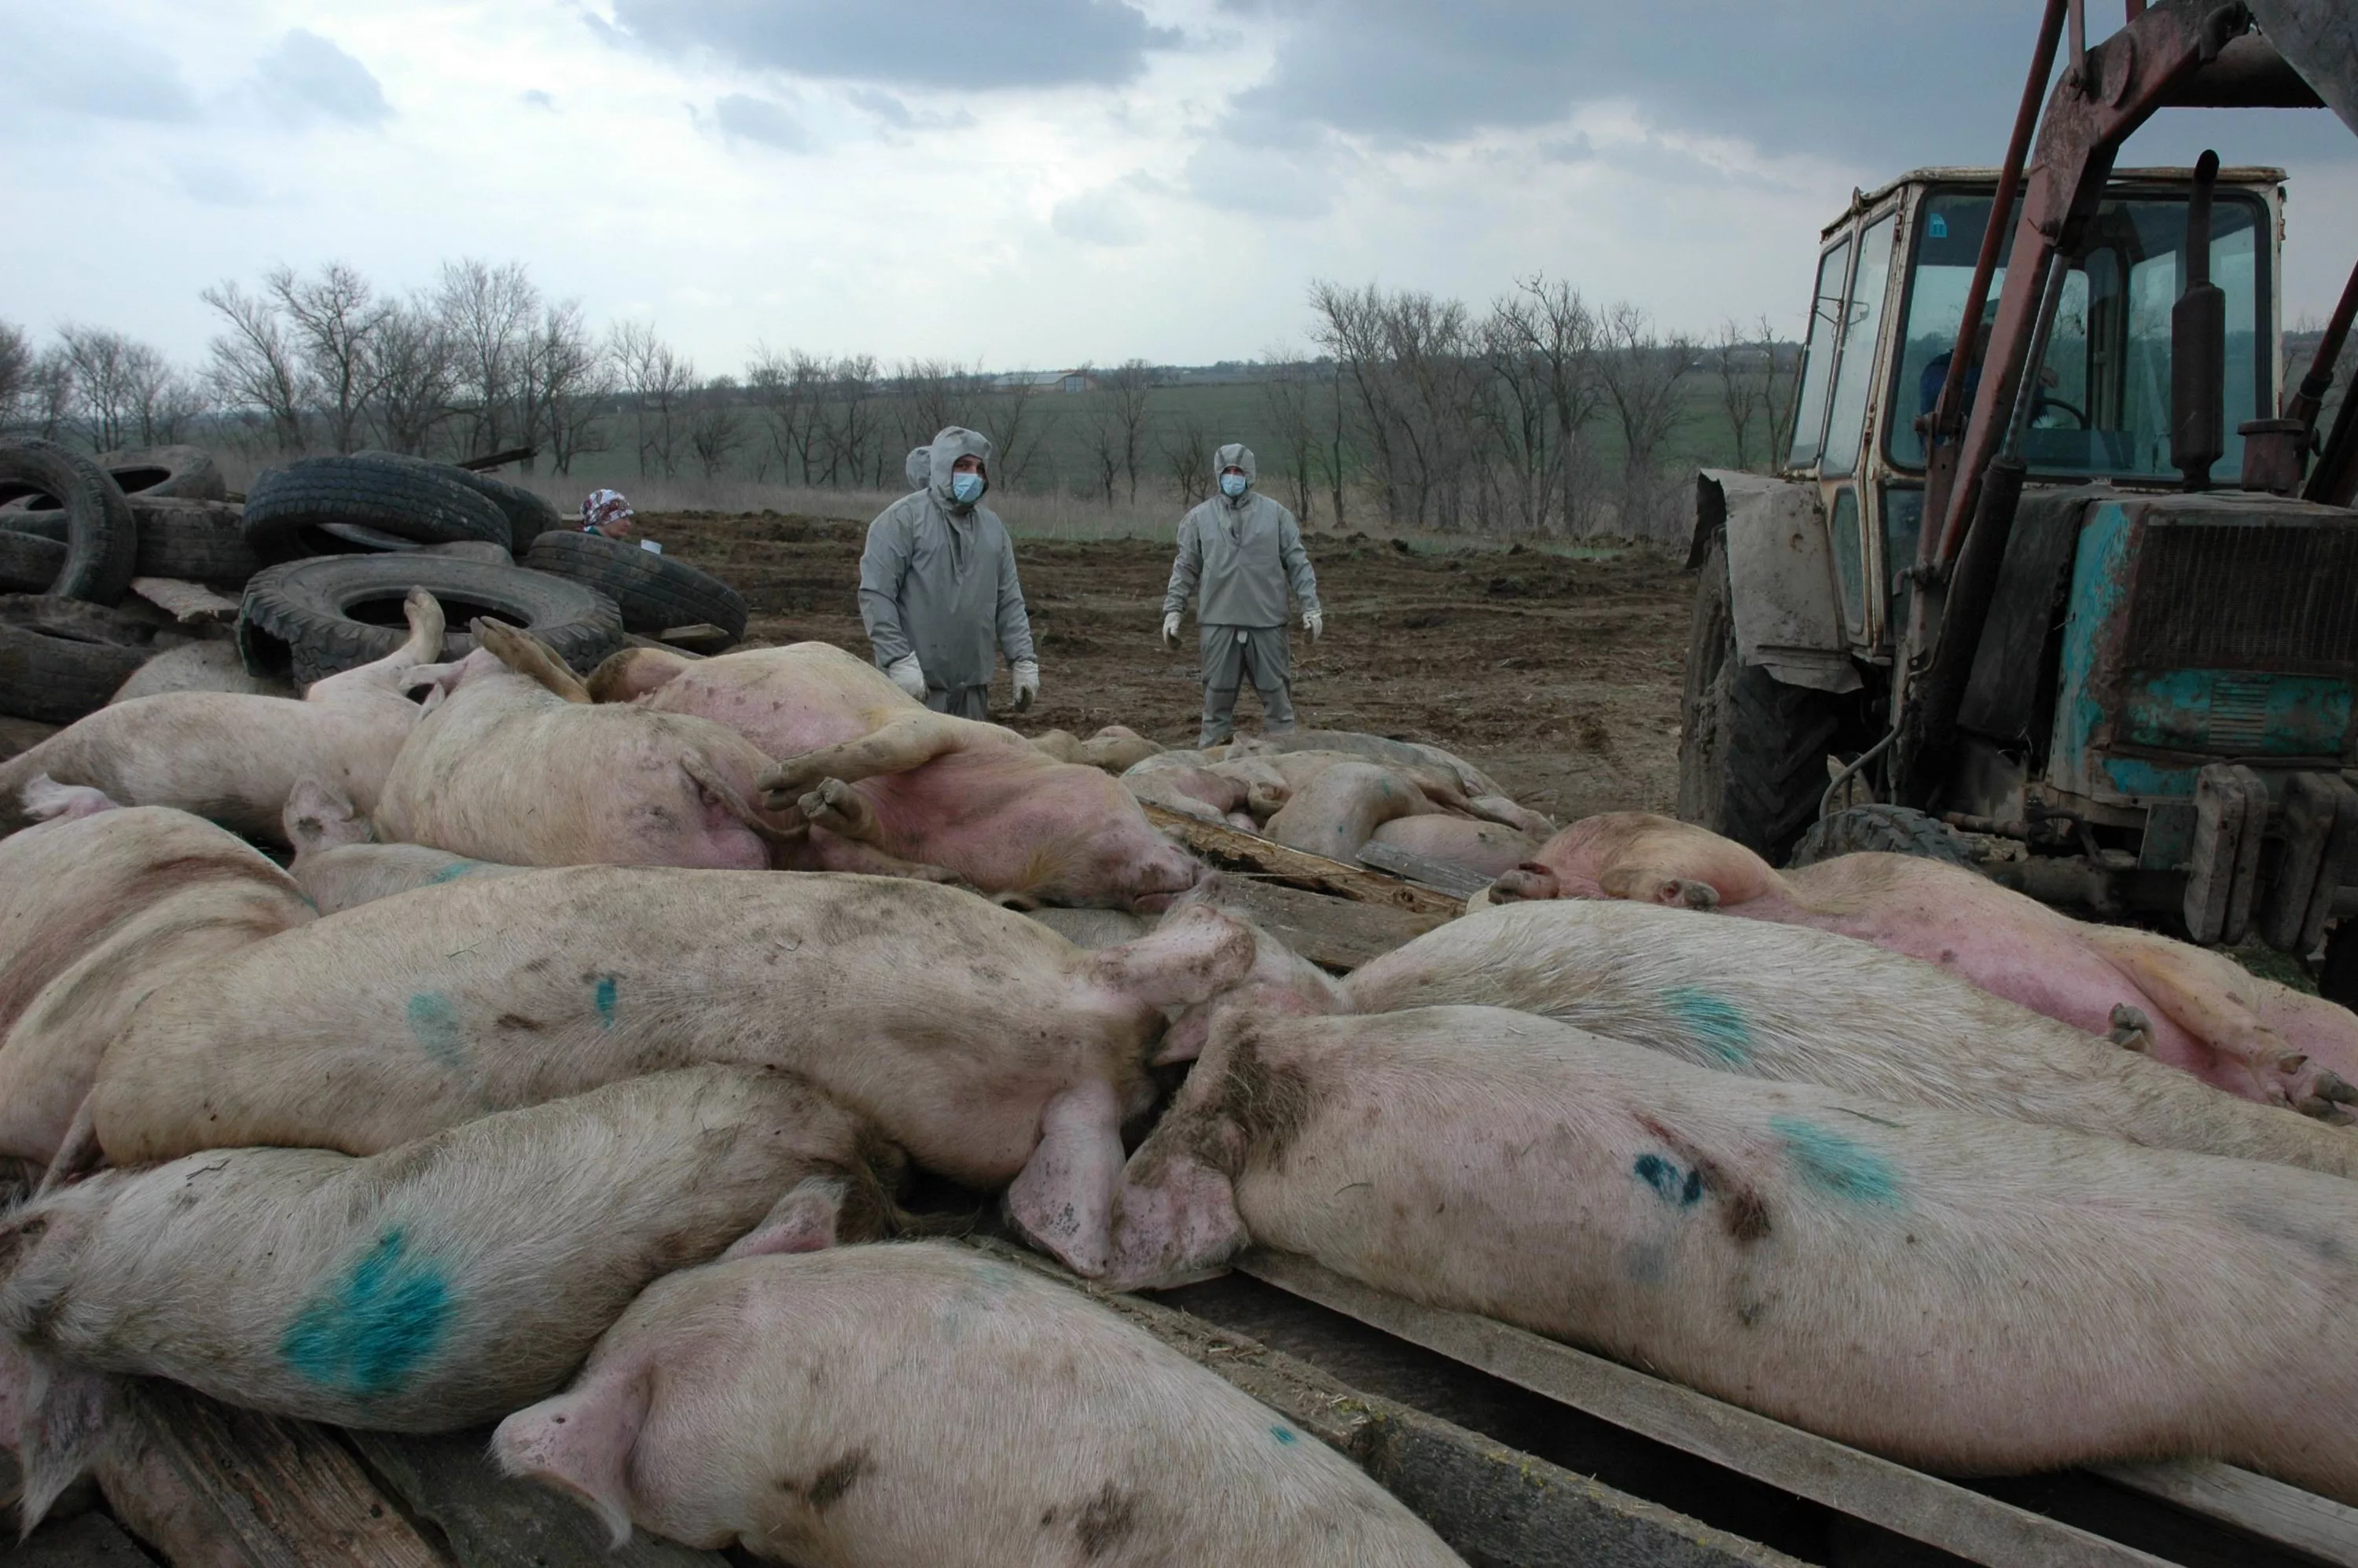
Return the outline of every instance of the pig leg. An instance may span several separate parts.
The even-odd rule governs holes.
[[[928,711],[892,720],[858,740],[819,749],[780,762],[757,781],[773,809],[782,809],[823,779],[854,782],[877,775],[905,773],[958,749],[966,739],[968,721]]]
[[[813,827],[823,828],[841,838],[870,845],[880,845],[884,831],[871,804],[855,787],[842,780],[828,777],[799,798],[798,806],[805,819]]]
[[[25,784],[19,797],[24,814],[34,821],[79,819],[120,807],[120,804],[98,789],[90,786],[60,784],[46,773],[38,773]]]
[[[85,1475],[98,1459],[121,1407],[115,1379],[105,1375],[64,1366],[40,1355],[27,1355],[29,1376],[17,1431],[21,1440],[22,1492],[16,1506],[23,1532],[29,1534],[70,1486]]]
[[[649,1406],[648,1368],[641,1366],[622,1376],[602,1367],[593,1369],[570,1391],[509,1416],[493,1433],[492,1450],[503,1471],[509,1476],[537,1480],[575,1496],[596,1512],[610,1531],[611,1546],[618,1550],[631,1540],[629,1461]]]
[[[1510,798],[1501,795],[1477,795],[1466,800],[1466,812],[1474,817],[1505,826],[1543,840],[1554,832],[1554,824],[1547,818],[1523,807]]]
[[[1549,901],[1561,897],[1560,881],[1553,871],[1536,862],[1525,862],[1502,874],[1487,892],[1488,902],[1494,903],[1522,901]]]
[[[1041,1141],[1006,1195],[1006,1216],[1026,1238],[1086,1277],[1102,1274],[1111,1260],[1113,1211],[1125,1158],[1120,1137],[1121,1108],[1112,1086],[1101,1079],[1089,1079],[1053,1098],[1043,1110]]]
[[[410,633],[404,643],[384,657],[312,683],[304,693],[304,700],[335,706],[382,695],[402,696],[412,683],[406,678],[412,669],[441,659],[446,621],[438,600],[422,589],[412,589],[403,604]]]
[[[2112,1008],[2109,1019],[2110,1027],[2107,1037],[2113,1044],[2141,1054],[2150,1054],[2154,1044],[2152,1021],[2143,1011],[2125,1003],[2118,1003]]]
[[[1682,877],[1660,867],[1616,867],[1606,871],[1597,880],[1606,898],[1701,910],[1715,909],[1720,902],[1720,892],[1709,881]]]
[[[659,689],[700,661],[692,656],[674,650],[633,647],[622,650],[608,657],[590,675],[585,684],[592,700],[600,703],[631,700]]]
[[[938,866],[898,859],[879,849],[823,831],[813,831],[798,842],[781,841],[777,852],[776,870],[826,871],[892,877],[946,884],[957,884],[961,879],[954,872]]]
[[[588,705],[593,700],[589,689],[554,651],[531,633],[487,618],[478,618],[471,625],[481,647],[490,652],[511,670],[530,678],[567,702]]]
[[[2203,950],[2141,933],[2090,928],[2086,940],[2171,1021],[2218,1054],[2242,1064],[2253,1073],[2272,1102],[2288,1104],[2310,1115],[2339,1119],[2338,1106],[2358,1102],[2358,1088],[2293,1046],[2234,992],[2242,972]]]

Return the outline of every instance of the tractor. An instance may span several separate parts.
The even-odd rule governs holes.
[[[1997,168],[1925,168],[1864,193],[1823,233],[1790,443],[1774,475],[1704,470],[1698,477],[1689,566],[1699,574],[1682,721],[1679,813],[1784,865],[1869,849],[1955,859],[2043,901],[2232,946],[2251,935],[2319,968],[2320,989],[2348,1004],[2358,990],[2358,395],[2321,419],[2358,298],[2354,269],[2304,378],[2286,388],[2279,286],[2285,176],[2268,168],[2115,168],[2119,146],[2161,108],[2208,106],[2326,107],[2358,132],[2358,8],[2342,0],[2129,0],[2125,27],[2091,43],[2079,0],[2049,0],[2006,161]]]

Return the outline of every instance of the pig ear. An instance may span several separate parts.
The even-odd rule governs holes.
[[[628,1463],[649,1405],[648,1374],[644,1368],[625,1381],[606,1381],[595,1374],[568,1392],[514,1413],[500,1423],[492,1439],[492,1453],[505,1475],[532,1478],[573,1495],[594,1510],[609,1529],[611,1548],[619,1549],[629,1542],[633,1526],[629,1510]]]
[[[1175,906],[1147,936],[1096,953],[1091,961],[1093,978],[1106,988],[1136,1001],[1157,1008],[1191,1005],[1207,1000],[1242,980],[1253,966],[1257,947],[1250,929],[1209,907]]]
[[[18,1508],[23,1535],[29,1536],[64,1490],[89,1470],[102,1450],[109,1427],[120,1411],[120,1391],[116,1379],[59,1365],[29,1352],[25,1358],[27,1377],[16,1435],[23,1475]]]
[[[850,1185],[843,1177],[809,1177],[801,1182],[778,1203],[760,1225],[732,1244],[721,1256],[723,1260],[762,1256],[825,1250],[836,1245],[841,1211]]]
[[[308,775],[297,782],[289,795],[281,826],[298,855],[347,844],[367,842],[373,835],[370,826],[362,822],[352,798],[318,779]]]

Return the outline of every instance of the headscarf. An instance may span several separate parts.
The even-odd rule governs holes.
[[[598,489],[590,492],[581,505],[582,531],[594,534],[613,524],[635,516],[627,500],[620,492],[610,489]]]

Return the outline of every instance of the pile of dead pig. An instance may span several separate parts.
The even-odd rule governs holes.
[[[485,620],[455,661],[435,600],[416,594],[402,647],[288,698],[186,691],[105,708],[0,770],[0,1152],[21,1162],[24,1196],[0,1218],[0,1411],[18,1442],[26,1518],[106,1459],[123,1379],[167,1378],[237,1405],[362,1428],[430,1433],[497,1421],[494,1456],[631,1530],[799,1562],[1451,1563],[1448,1544],[1343,1457],[1080,1295],[928,1233],[953,1223],[1002,1226],[1087,1277],[1140,1290],[1203,1277],[1252,1245],[1302,1255],[1380,1290],[1552,1335],[1845,1443],[1941,1471],[1986,1474],[2172,1455],[2218,1457],[2358,1504],[2358,1370],[2333,1348],[2358,1321],[2358,1135],[2346,1127],[2358,1019],[2163,938],[2079,925],[1948,864],[1860,855],[1780,875],[1725,841],[1651,816],[1590,817],[1534,848],[1464,915],[1338,977],[1235,915],[1220,880],[1154,827],[1128,782],[1185,774],[1177,798],[1289,835],[1340,799],[1327,844],[1429,818],[1532,833],[1467,763],[1348,735],[1174,758],[1124,732],[1048,743],[922,709],[861,660],[814,643],[710,657],[633,648],[581,677],[539,642]],[[1110,912],[1124,939],[1089,947],[1057,906]],[[917,1173],[972,1195],[912,1216]]]
[[[748,609],[732,588],[658,553],[571,529],[545,498],[466,467],[382,453],[308,459],[261,472],[248,493],[233,497],[211,455],[188,445],[85,456],[43,440],[0,441],[0,715],[68,724],[110,701],[171,690],[231,688],[280,696],[387,654],[402,643],[400,604],[415,588],[523,628],[584,669],[636,637],[717,651],[742,637]],[[461,629],[451,637],[453,654],[472,645]]]

